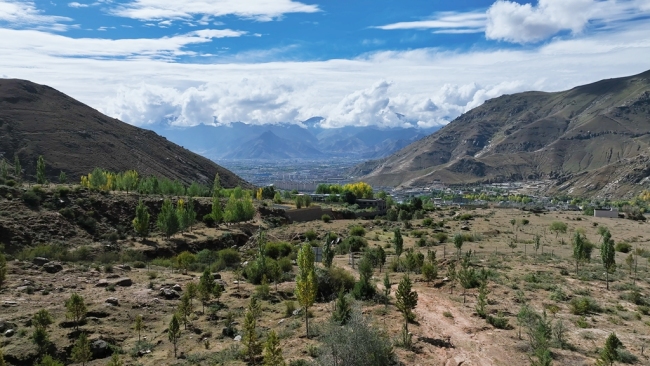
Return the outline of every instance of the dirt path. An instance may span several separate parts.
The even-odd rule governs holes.
[[[525,364],[529,361],[519,352],[514,351],[512,346],[518,342],[512,331],[506,331],[495,329],[476,316],[472,316],[474,299],[468,295],[467,305],[460,304],[449,299],[448,295],[440,290],[429,287],[418,289],[419,300],[415,312],[420,325],[412,330],[423,346],[421,355],[423,359],[421,365],[485,366],[494,365],[520,365]],[[442,315],[446,311],[450,312],[454,318],[449,318]],[[450,339],[451,347],[446,344],[446,339]]]

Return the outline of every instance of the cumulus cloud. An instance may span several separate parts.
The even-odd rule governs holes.
[[[168,123],[185,126],[201,123],[222,123],[237,122],[258,123],[299,122],[314,116],[323,116],[329,126],[368,124],[382,126],[413,125],[428,126],[449,121],[486,100],[503,94],[529,90],[557,91],[605,78],[625,76],[647,70],[647,56],[650,51],[650,24],[638,22],[634,27],[617,29],[611,32],[590,34],[570,39],[555,39],[540,47],[493,50],[487,49],[458,52],[423,49],[401,52],[391,51],[377,52],[355,59],[337,59],[307,62],[292,61],[259,63],[233,61],[218,63],[178,63],[163,59],[159,55],[189,52],[183,47],[221,33],[191,33],[166,39],[138,41],[133,44],[116,41],[80,40],[33,31],[0,30],[0,50],[3,74],[49,85],[110,115],[137,125]],[[94,57],[69,57],[90,52]],[[126,55],[122,58],[108,57],[115,54]]]
[[[321,10],[315,5],[309,5],[290,0],[165,0],[134,0],[128,3],[123,4],[111,10],[114,15],[147,21],[151,20],[174,19],[189,19],[199,15],[203,19],[207,16],[217,16],[233,15],[245,18],[250,18],[260,21],[270,21],[278,18],[288,13],[313,13]]]
[[[487,12],[487,19],[486,38],[491,39],[504,40],[517,43],[525,43],[543,40],[563,30],[569,30],[574,33],[581,32],[595,13],[596,1],[592,0],[539,0],[537,7],[530,4],[521,4],[511,1],[499,0],[492,5]]]
[[[29,28],[44,29],[58,31],[64,31],[69,27],[63,23],[73,20],[67,17],[46,15],[36,8],[34,2],[28,1],[0,0],[0,24],[5,23],[14,28]]]

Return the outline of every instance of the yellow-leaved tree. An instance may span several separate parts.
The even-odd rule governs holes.
[[[371,186],[367,183],[363,182],[359,182],[355,183],[350,183],[343,186],[343,190],[351,191],[357,198],[364,198],[369,199],[373,198],[373,190]]]

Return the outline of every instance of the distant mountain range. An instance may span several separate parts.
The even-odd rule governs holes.
[[[189,183],[195,181],[211,185],[216,174],[219,173],[222,185],[226,187],[243,186],[249,188],[250,184],[226,169],[207,159],[177,145],[151,131],[139,128],[109,117],[86,105],[50,87],[24,80],[12,79],[0,79],[0,157],[12,163],[15,156],[19,156],[26,180],[34,180],[37,159],[41,154],[46,162],[46,176],[51,181],[58,181],[59,172],[64,171],[72,182],[78,182],[81,175],[86,175],[96,167],[114,171],[137,170],[141,175],[164,177]]]
[[[539,92],[528,92],[502,96],[491,100],[459,117],[435,133],[408,146],[385,158],[364,163],[354,168],[353,175],[371,183],[388,186],[426,186],[437,181],[449,184],[477,182],[494,182],[551,179],[556,183],[552,190],[576,194],[607,196],[632,195],[650,184],[650,70],[638,75],[601,81],[562,92],[549,93]]]
[[[180,145],[213,160],[237,160],[244,159],[267,160],[296,159],[326,159],[332,157],[345,157],[359,159],[374,159],[386,156],[428,135],[438,129],[398,128],[382,129],[375,127],[348,127],[329,129],[320,127],[321,117],[315,117],[303,122],[304,127],[296,124],[278,124],[254,125],[237,122],[226,125],[201,125],[184,128],[154,126],[152,129],[159,134]]]

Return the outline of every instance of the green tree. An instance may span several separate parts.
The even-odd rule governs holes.
[[[317,291],[317,284],[314,266],[314,254],[311,247],[307,242],[299,250],[297,258],[297,262],[299,269],[296,279],[295,295],[304,312],[306,328],[306,334],[308,338],[309,336],[308,308],[312,306],[315,300]]]
[[[591,258],[591,254],[593,246],[587,239],[584,235],[577,231],[576,232],[572,240],[573,248],[573,257],[575,261],[576,265],[576,276],[578,273],[579,265],[586,262],[589,262]]]
[[[2,287],[6,279],[7,273],[7,262],[4,253],[0,252],[0,287]]]
[[[389,298],[391,291],[392,284],[388,275],[388,273],[385,273],[383,283],[384,287],[385,303],[385,307],[389,306],[388,305]]]
[[[65,365],[61,362],[53,358],[49,355],[45,355],[38,364],[38,366],[63,366]],[[1,362],[0,366],[4,366]]]
[[[331,237],[329,232],[328,232],[325,238],[325,243],[323,251],[323,263],[326,268],[330,268],[332,265],[334,257],[334,251],[332,247],[332,242]]]
[[[150,217],[147,206],[142,202],[144,201],[140,201],[136,207],[136,216],[133,220],[132,224],[133,224],[134,229],[139,236],[143,239],[147,237],[149,233],[149,227]]]
[[[176,262],[179,269],[186,273],[190,266],[195,262],[196,262],[196,256],[188,251],[183,251],[183,252],[176,256]]]
[[[213,197],[213,198],[211,214],[217,226],[220,224],[223,219],[224,213],[223,215],[223,210],[221,205],[220,198],[217,196]]]
[[[86,334],[87,333],[81,333],[74,345],[71,352],[71,357],[74,362],[80,363],[84,366],[87,362],[91,360],[92,354],[90,347],[90,342]]]
[[[478,315],[483,318],[487,317],[486,307],[488,303],[488,299],[487,296],[489,293],[489,291],[487,287],[486,281],[482,281],[480,286],[478,295],[477,300],[476,310]]]
[[[262,353],[262,346],[257,333],[257,327],[256,329],[257,320],[260,314],[259,306],[252,296],[247,311],[245,315],[243,327],[243,334],[242,341],[245,347],[245,352],[248,354],[249,362],[254,365],[256,364],[256,358]]]
[[[282,349],[278,338],[274,330],[271,330],[268,335],[265,343],[264,350],[264,366],[286,366],[282,353]]]
[[[203,273],[199,280],[198,290],[199,294],[199,298],[202,304],[203,308],[203,312],[205,312],[205,305],[209,304],[209,303],[213,296],[218,298],[221,294],[221,287],[214,282],[214,278],[212,274],[208,268],[206,268]]]
[[[616,267],[615,256],[615,247],[614,240],[611,239],[611,234],[608,229],[604,228],[604,230],[601,235],[602,236],[601,253],[601,259],[606,272],[606,287],[609,291],[609,274],[614,272]]]
[[[191,233],[196,220],[197,215],[194,208],[194,200],[190,198],[185,205],[183,214],[179,217],[181,225],[184,229],[188,229]]]
[[[136,190],[139,181],[138,177],[138,173],[134,170],[129,170],[120,175],[120,188],[124,190],[128,195],[130,191]]]
[[[550,230],[556,234],[556,240],[560,233],[566,233],[568,228],[567,224],[562,222],[556,221],[555,221],[550,224]]]
[[[457,251],[457,256],[460,260],[460,257],[464,240],[461,234],[456,234],[453,239],[454,245]]]
[[[164,235],[168,240],[173,235],[179,230],[179,225],[178,218],[175,211],[172,203],[170,199],[165,199],[162,206],[161,211],[158,216],[157,220],[157,224],[158,228]]]
[[[76,293],[72,293],[70,297],[65,304],[67,311],[66,317],[73,320],[75,324],[75,329],[78,329],[79,324],[85,317],[87,310],[84,300],[82,296]]]
[[[623,345],[622,343],[615,334],[616,333],[611,333],[606,340],[604,348],[601,351],[598,358],[597,363],[598,366],[609,366],[613,365],[615,361],[619,361],[620,357],[618,351]]]
[[[403,316],[405,321],[405,329],[408,334],[408,324],[410,320],[414,318],[412,311],[417,305],[418,299],[418,295],[416,291],[412,290],[412,283],[408,275],[405,275],[399,284],[396,293],[396,306]]]
[[[141,337],[141,331],[142,331],[144,327],[143,316],[139,314],[135,317],[134,328],[134,329],[138,334],[138,340],[140,343]]]
[[[192,312],[192,305],[190,297],[186,290],[180,300],[178,307],[177,312],[180,316],[180,319],[184,325],[184,328],[187,329],[187,325],[189,322],[189,318]]]
[[[37,161],[36,168],[37,169],[36,176],[37,184],[46,184],[47,182],[46,176],[45,173],[45,161],[42,155],[40,156],[39,156]]]
[[[219,174],[217,173],[215,176],[212,189],[212,195],[214,198],[218,198],[221,196],[221,192],[222,186],[221,186]]]
[[[386,262],[386,253],[384,249],[380,246],[378,246],[377,249],[377,264],[379,265],[380,273],[382,272],[382,269]]]
[[[372,262],[368,256],[364,256],[361,260],[358,265],[359,273],[359,281],[355,285],[353,292],[356,299],[362,300],[366,300],[370,299],[374,296],[376,292],[376,288],[371,282],[373,270]]]
[[[22,172],[22,169],[20,161],[18,155],[16,155],[18,154],[14,155],[14,175],[17,181],[21,179]]]
[[[463,288],[463,304],[466,300],[466,290],[474,287],[477,279],[475,269],[471,265],[471,258],[472,252],[470,249],[465,255],[461,263],[461,267],[457,274],[457,277],[460,283]]]
[[[108,366],[123,366],[124,364],[122,360],[120,358],[118,353],[116,351],[112,356],[110,360],[107,365]]]
[[[66,184],[68,181],[66,173],[64,171],[60,171],[59,178],[59,183],[62,184]]]
[[[453,294],[453,288],[455,287],[455,283],[457,279],[456,262],[451,261],[453,262],[448,263],[446,276],[450,284],[450,294]]]
[[[172,318],[169,324],[168,333],[168,337],[169,341],[173,344],[174,356],[176,359],[177,355],[177,345],[181,335],[180,322],[178,314],[174,313]]]
[[[2,160],[1,164],[0,165],[0,175],[1,175],[3,180],[5,181],[8,180],[8,169],[7,164],[5,160]]]
[[[437,266],[434,264],[430,263],[426,263],[422,265],[421,270],[422,274],[424,278],[427,283],[428,284],[437,277]]]
[[[403,240],[400,229],[398,227],[396,230],[395,228],[393,242],[395,249],[395,253],[399,259],[403,251]]]
[[[332,320],[341,325],[346,325],[352,315],[352,310],[351,305],[346,296],[343,287],[339,292],[338,297],[335,304],[335,309],[332,315]]]
[[[32,318],[32,324],[35,328],[35,329],[32,335],[32,340],[37,346],[39,350],[39,354],[45,353],[50,343],[49,335],[47,331],[47,327],[52,324],[54,320],[50,314],[46,309],[40,309]]]

